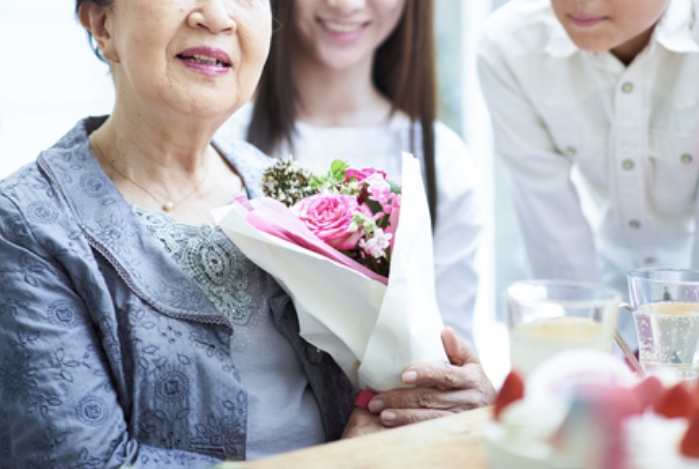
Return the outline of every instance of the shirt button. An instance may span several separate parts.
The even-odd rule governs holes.
[[[623,169],[628,170],[632,170],[634,167],[635,166],[633,161],[628,159],[626,160],[624,160],[622,164]]]
[[[693,158],[690,154],[684,154],[681,156],[681,160],[682,162],[687,164],[692,162]]]
[[[629,223],[629,227],[633,229],[639,229],[641,225],[641,223],[637,220],[631,220]]]
[[[568,154],[573,156],[576,155],[577,151],[575,147],[571,146],[568,146],[566,149],[566,151]]]
[[[633,84],[630,82],[626,82],[622,85],[621,90],[625,93],[629,93],[633,91]]]

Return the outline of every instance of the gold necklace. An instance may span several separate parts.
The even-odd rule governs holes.
[[[94,138],[90,138],[91,143],[93,144],[103,158],[106,159],[117,173],[130,182],[149,196],[158,203],[161,203],[159,199],[143,186],[132,179],[122,172],[116,165],[112,159],[108,157],[98,144]],[[169,201],[162,203],[162,210],[168,212],[173,210],[187,200],[197,192],[198,192],[204,182],[208,177],[210,166],[208,163],[205,175],[192,192],[187,195],[176,203]]]

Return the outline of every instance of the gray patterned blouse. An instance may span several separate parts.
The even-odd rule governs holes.
[[[300,360],[289,342],[274,325],[270,314],[263,314],[269,309],[266,297],[267,274],[243,255],[222,230],[213,224],[194,226],[180,223],[164,213],[150,211],[134,206],[133,210],[169,254],[196,283],[220,312],[228,317],[235,327],[231,343],[236,369],[248,394],[248,415],[246,457],[250,460],[321,443],[325,440],[320,413]],[[276,382],[274,386],[267,385],[272,381]]]
[[[114,468],[126,465],[138,468],[205,468],[220,460],[247,458],[250,394],[241,376],[234,346],[236,323],[220,312],[208,296],[156,240],[101,169],[90,149],[88,136],[105,118],[84,120],[33,162],[0,183],[0,468]],[[318,406],[326,440],[339,438],[349,413],[351,386],[332,359],[309,345],[298,336],[298,322],[290,299],[267,274],[257,277],[266,302],[253,313],[267,315],[294,352]],[[252,196],[259,195],[257,180],[266,158],[247,144],[217,137],[216,146],[239,172]]]

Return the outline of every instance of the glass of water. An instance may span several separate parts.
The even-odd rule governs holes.
[[[681,378],[688,380],[699,380],[699,271],[685,269],[663,268],[642,268],[629,272],[628,276],[629,296],[633,310],[638,335],[640,362],[642,367],[648,371],[659,368],[667,368],[675,370]]]
[[[510,336],[510,351],[512,367],[525,374],[529,374],[538,364],[556,353],[573,348],[589,348],[607,352],[611,352],[621,294],[616,290],[597,284],[557,280],[528,280],[514,283],[506,289],[507,316]]]

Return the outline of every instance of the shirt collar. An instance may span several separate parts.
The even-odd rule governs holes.
[[[654,35],[654,40],[661,45],[670,51],[680,53],[699,52],[699,45],[693,35],[693,28],[696,23],[697,12],[692,0],[671,0],[667,7],[666,11],[655,28]]]
[[[670,0],[665,12],[656,26],[652,40],[660,44],[670,51],[680,53],[699,52],[699,45],[692,34],[696,21],[697,11],[691,0]],[[580,50],[570,38],[561,24],[554,18],[551,24],[551,36],[545,49],[546,53],[556,58],[567,58]]]
[[[551,35],[548,43],[545,49],[545,52],[555,58],[565,58],[569,57],[580,50],[570,38],[565,30],[558,20],[554,17],[550,25],[551,29]]]

